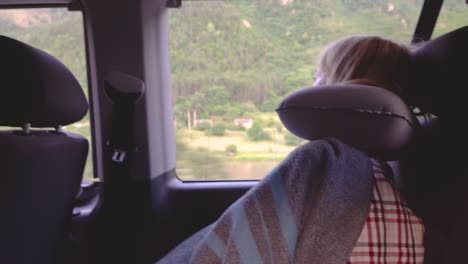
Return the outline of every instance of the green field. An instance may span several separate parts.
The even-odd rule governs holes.
[[[267,138],[263,139],[253,138],[247,130],[237,131],[226,129],[224,135],[220,136],[212,135],[209,129],[201,131],[196,129],[177,128],[177,168],[178,175],[181,179],[186,180],[208,179],[213,180],[229,179],[233,180],[244,179],[257,179],[261,178],[270,170],[290,153],[292,150],[305,141],[295,137],[286,130],[281,124],[275,113],[258,113],[256,122],[259,122],[262,128],[262,132],[266,134]],[[235,151],[229,150],[229,145],[234,147]]]

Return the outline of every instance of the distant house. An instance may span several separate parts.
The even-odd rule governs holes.
[[[237,126],[242,126],[246,129],[248,130],[248,129],[252,128],[254,122],[253,119],[249,118],[238,118],[234,120],[234,124]]]

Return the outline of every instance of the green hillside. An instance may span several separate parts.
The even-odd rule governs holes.
[[[201,117],[206,118],[215,115],[226,115],[226,111],[247,112],[254,110],[272,111],[282,97],[289,92],[311,84],[316,68],[316,60],[322,48],[328,43],[340,37],[352,34],[380,34],[409,44],[417,21],[423,0],[398,0],[394,1],[374,0],[301,0],[290,1],[268,0],[237,0],[235,1],[185,1],[181,9],[170,10],[170,39],[174,97],[178,119],[186,121],[186,110],[197,109]],[[444,20],[445,27],[450,28],[451,24],[455,25],[468,24],[467,7],[461,0],[455,4],[449,1],[447,14],[454,20]],[[212,101],[207,106],[207,97],[212,94],[223,95]]]

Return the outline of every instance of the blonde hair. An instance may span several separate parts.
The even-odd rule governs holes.
[[[381,87],[391,91],[397,94],[401,94],[406,80],[406,75],[409,71],[410,57],[409,49],[404,45],[379,36],[362,36],[351,36],[340,39],[332,43],[325,48],[320,57],[319,64],[319,69],[324,76],[324,85],[346,83],[370,85]]]

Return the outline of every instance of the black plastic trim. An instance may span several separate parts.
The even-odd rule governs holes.
[[[434,30],[441,8],[444,0],[425,0],[418,21],[412,40],[411,44],[417,44],[417,43],[426,41],[430,39]]]

